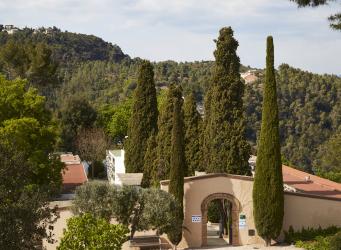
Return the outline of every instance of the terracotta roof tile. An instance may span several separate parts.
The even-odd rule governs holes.
[[[68,164],[70,165],[66,165],[65,169],[64,169],[62,174],[63,182],[63,193],[69,193],[73,191],[76,187],[81,185],[86,182],[87,182],[87,177],[85,173],[84,168],[82,164]]]
[[[283,178],[283,182],[288,185],[295,188],[298,192],[315,195],[336,198],[341,198],[341,184],[332,181],[313,175],[307,173],[284,165],[282,167]]]

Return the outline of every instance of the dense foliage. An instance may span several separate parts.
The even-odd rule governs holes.
[[[119,224],[115,225],[111,224],[107,221],[105,219],[93,217],[92,215],[88,214],[84,214],[84,215],[73,217],[68,220],[67,225],[67,229],[64,229],[64,234],[60,244],[57,248],[59,250],[81,250],[92,249],[96,250],[109,249],[118,250],[122,249],[123,244],[127,239],[128,228],[123,226]]]
[[[37,94],[37,90],[33,88],[27,88],[27,81],[19,79],[13,80],[7,80],[0,74],[0,140],[2,144],[15,148],[22,153],[30,172],[27,178],[30,178],[30,183],[39,185],[40,186],[44,185],[48,186],[47,191],[56,191],[60,188],[61,182],[61,174],[62,164],[54,157],[49,157],[49,153],[53,153],[54,147],[58,139],[58,130],[56,125],[52,120],[51,113],[45,108],[45,98]]]
[[[174,104],[175,100],[178,100],[182,98],[182,91],[181,87],[178,87],[172,84],[169,87],[166,98],[163,105],[160,109],[160,115],[158,121],[157,147],[157,152],[156,173],[153,175],[156,177],[156,181],[164,180],[169,178],[170,168],[170,164],[172,148],[172,136],[173,120]]]
[[[220,30],[218,39],[216,41],[217,48],[214,52],[215,60],[214,72],[212,77],[212,81],[206,94],[205,101],[205,115],[204,124],[205,128],[204,135],[204,146],[205,164],[207,172],[220,173],[228,173],[244,175],[250,173],[248,161],[250,154],[250,146],[245,138],[245,129],[243,113],[243,104],[244,84],[241,79],[239,71],[240,65],[240,60],[236,53],[238,42],[233,36],[233,30],[229,27]]]
[[[42,239],[46,238],[52,243],[51,230],[46,230],[50,224],[54,222],[57,217],[56,208],[50,208],[49,204],[48,185],[41,186],[37,185],[32,182],[32,173],[27,159],[24,153],[11,146],[0,144],[0,145],[0,222],[0,249],[13,249],[22,250],[41,249]]]
[[[128,129],[128,137],[125,143],[125,163],[126,171],[130,173],[138,173],[144,171],[144,159],[147,148],[147,141],[151,135],[157,132],[158,109],[157,108],[156,90],[155,88],[153,66],[149,61],[143,61],[140,66],[137,87],[134,94],[132,113]],[[149,172],[148,169],[145,170]]]
[[[194,94],[192,93],[185,97],[183,108],[184,116],[184,130],[185,128],[184,134],[185,154],[187,170],[184,174],[186,176],[193,176],[196,170],[203,170],[202,161],[201,143],[202,133],[202,120],[200,115],[197,110],[197,106]]]
[[[336,250],[340,249],[341,245],[341,228],[334,226],[322,229],[321,227],[317,228],[304,228],[304,227],[300,230],[296,231],[290,226],[288,231],[284,231],[285,237],[285,241],[290,244],[294,243],[298,247],[303,248],[309,250]]]

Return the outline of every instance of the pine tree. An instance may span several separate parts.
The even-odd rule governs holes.
[[[163,107],[161,107],[160,115],[158,123],[158,127],[159,129],[157,137],[157,180],[169,179],[170,160],[171,154],[171,137],[173,124],[173,120],[174,100],[178,98],[178,99],[182,99],[182,92],[181,88],[171,84],[168,90],[167,96],[165,101]]]
[[[281,162],[278,110],[274,64],[274,54],[273,37],[267,37],[267,47],[266,70],[265,81],[263,93],[262,122],[261,127],[260,138],[258,142],[258,149],[256,165],[256,171],[253,190],[253,200],[255,223],[258,234],[265,239],[267,246],[272,239],[276,239],[280,233],[282,227],[284,211],[283,180]]]
[[[173,123],[171,137],[171,151],[170,168],[170,172],[169,193],[173,194],[176,200],[179,204],[181,208],[181,218],[183,218],[183,211],[184,179],[184,170],[186,166],[185,152],[183,126],[184,128],[183,121],[183,114],[181,109],[182,103],[182,98],[174,98]]]
[[[184,172],[185,176],[190,176],[194,175],[195,170],[201,170],[201,151],[200,142],[202,121],[201,117],[198,111],[197,111],[195,98],[193,93],[192,93],[186,97],[184,103],[184,115],[185,137],[185,150],[186,164],[187,168]]]
[[[143,61],[139,69],[138,82],[135,92],[134,101],[131,119],[129,123],[128,133],[128,137],[125,144],[126,155],[125,162],[127,172],[129,173],[144,172],[144,159],[147,148],[147,142],[151,134],[157,132],[157,123],[158,115],[156,93],[154,78],[153,65],[148,61]]]
[[[245,127],[243,113],[243,101],[244,85],[239,74],[240,62],[239,58],[236,53],[238,42],[234,39],[231,27],[221,29],[218,39],[216,42],[217,47],[214,53],[215,59],[215,66],[213,74],[212,82],[208,90],[205,100],[205,114],[204,153],[205,157],[204,162],[207,172],[223,172],[243,175],[250,174],[250,168],[248,162],[250,151],[250,147],[245,138]]]

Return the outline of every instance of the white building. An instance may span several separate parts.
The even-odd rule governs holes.
[[[143,175],[142,173],[127,173],[126,174],[124,161],[125,151],[122,149],[118,150],[107,150],[106,153],[106,161],[107,175],[109,183],[111,184],[120,186],[125,185],[130,185],[139,186],[141,183]]]

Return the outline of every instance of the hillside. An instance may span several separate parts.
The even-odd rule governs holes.
[[[26,28],[12,35],[0,31],[0,70],[5,73],[13,70],[6,68],[1,68],[1,55],[8,53],[3,53],[3,49],[11,50],[10,46],[3,46],[9,41],[13,41],[17,44],[24,43],[31,44],[46,43],[51,47],[53,60],[60,66],[56,72],[58,81],[51,85],[34,85],[43,94],[48,97],[48,104],[54,112],[56,117],[61,117],[64,110],[68,108],[70,101],[78,98],[89,103],[98,113],[96,124],[106,127],[115,111],[126,100],[130,98],[136,86],[137,71],[141,58],[132,59],[127,55],[116,45],[110,44],[95,36],[65,32],[56,28],[36,30]],[[283,157],[284,162],[297,167],[312,172],[319,148],[341,127],[341,78],[333,75],[320,75],[293,68],[288,65],[281,65],[277,72],[280,119],[280,131]],[[167,61],[154,63],[155,79],[160,99],[169,83],[181,84],[185,96],[194,90],[197,101],[202,104],[204,99],[205,92],[210,83],[211,73],[214,65],[212,61],[182,62]],[[244,99],[247,128],[247,137],[256,154],[256,139],[260,128],[262,93],[262,70],[257,70],[258,79],[246,85]],[[16,61],[10,64],[2,62],[10,68],[18,67]],[[25,65],[13,71],[20,73],[21,68],[33,68]],[[245,72],[251,69],[243,66],[240,72]],[[12,77],[22,75],[18,73]]]
[[[68,64],[76,62],[101,60],[102,61],[120,62],[125,58],[129,59],[129,57],[123,53],[119,46],[106,42],[102,39],[92,35],[79,34],[66,31],[64,32],[54,26],[53,28],[41,28],[37,29],[25,28],[18,31],[12,34],[10,34],[5,31],[0,32],[0,45],[3,45],[7,42],[12,39],[17,42],[26,43],[47,43],[52,49],[54,59],[62,65]]]

